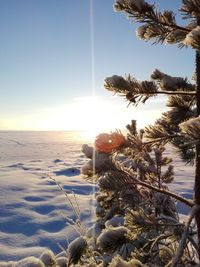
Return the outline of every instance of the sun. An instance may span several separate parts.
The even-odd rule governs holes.
[[[96,130],[94,129],[90,129],[92,130],[81,131],[80,134],[80,138],[88,142],[92,142],[92,143],[94,142],[97,135],[101,133],[99,132],[103,132],[101,131]]]
[[[117,125],[116,126],[116,121],[114,113],[111,108],[115,109],[108,102],[104,100],[100,97],[86,97],[84,98],[77,98],[74,102],[70,108],[70,112],[72,115],[67,118],[68,122],[68,126],[69,124],[74,129],[83,131],[88,132],[88,135],[93,135],[106,130],[115,128]]]

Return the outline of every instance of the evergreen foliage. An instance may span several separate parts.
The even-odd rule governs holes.
[[[176,209],[174,198],[182,201],[190,206],[194,206],[192,202],[188,202],[180,196],[176,195],[171,195],[167,185],[173,181],[174,176],[174,172],[171,158],[166,157],[164,145],[159,142],[146,142],[143,131],[137,131],[136,126],[136,122],[132,120],[132,124],[127,126],[128,132],[125,142],[116,149],[109,153],[93,153],[98,166],[98,154],[104,154],[109,155],[109,169],[107,164],[101,166],[101,170],[95,169],[95,180],[91,175],[91,170],[88,170],[88,179],[92,181],[97,181],[100,190],[96,193],[96,225],[92,228],[93,232],[89,228],[89,233],[87,241],[94,254],[99,253],[96,263],[92,263],[96,266],[171,266],[173,258],[175,258],[185,227],[184,223],[180,222]],[[179,261],[182,266],[191,266],[197,259],[197,245],[194,237],[195,233],[195,225],[189,225],[187,236],[187,244],[183,246],[185,248],[183,257]],[[82,257],[81,261],[84,266],[89,266]],[[91,169],[96,166],[94,164]]]
[[[123,266],[199,266],[200,244],[200,147],[200,59],[199,55],[200,43],[200,0],[184,0],[180,10],[184,18],[190,21],[184,26],[177,24],[175,14],[167,9],[160,13],[155,4],[151,5],[143,0],[116,0],[114,6],[115,11],[127,14],[131,20],[141,24],[138,28],[136,33],[139,38],[156,44],[160,43],[175,44],[180,48],[189,47],[196,50],[196,65],[195,82],[190,82],[188,78],[174,77],[157,69],[150,75],[151,80],[139,81],[128,73],[125,77],[114,75],[105,79],[104,85],[106,89],[122,96],[130,103],[136,106],[144,103],[153,97],[164,95],[168,98],[166,104],[169,109],[153,124],[138,132],[135,120],[127,126],[128,132],[126,137],[120,133],[102,134],[96,137],[95,148],[83,145],[83,152],[91,159],[83,168],[83,173],[90,180],[98,184],[99,190],[96,194],[96,224],[88,230],[87,243],[92,252],[90,259],[81,256],[79,262],[86,266],[108,266],[112,267]],[[194,201],[182,197],[170,191],[167,185],[173,182],[174,174],[174,169],[171,158],[167,157],[165,153],[165,146],[168,142],[172,144],[185,162],[193,163],[196,170],[195,178]],[[192,208],[186,223],[180,221],[176,208],[176,201],[180,201]]]

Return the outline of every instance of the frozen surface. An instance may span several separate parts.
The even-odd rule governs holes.
[[[52,179],[48,176],[52,176],[63,188],[68,194],[75,207],[77,201],[81,214],[81,218],[83,222],[83,227],[93,221],[94,207],[94,199],[93,195],[95,188],[92,184],[85,182],[80,175],[80,169],[83,164],[87,160],[81,152],[81,145],[89,140],[83,139],[82,133],[66,132],[0,132],[0,261],[7,260],[18,260],[26,256],[39,256],[46,246],[58,253],[62,247],[66,248],[69,240],[72,240],[77,233],[71,225],[71,219],[76,220],[76,216],[74,211],[69,202]],[[192,198],[193,176],[193,168],[190,166],[185,166],[177,156],[173,150],[169,149],[167,152],[174,160],[176,177],[171,189],[186,197]],[[188,213],[188,209],[185,205],[178,205],[179,210],[183,215]],[[73,197],[76,193],[76,199]]]
[[[84,141],[79,133],[49,132],[0,132],[0,260],[12,260],[19,259],[25,256],[41,254],[45,247],[49,247],[55,252],[60,252],[60,246],[66,248],[68,240],[72,240],[77,233],[70,224],[70,219],[76,220],[75,212],[64,195],[55,183],[48,175],[52,176],[63,188],[67,192],[69,197],[77,209],[76,201],[81,212],[81,217],[83,224],[87,224],[92,220],[93,208],[93,196],[94,186],[84,181],[80,174],[80,169],[82,165],[86,160],[81,151],[81,146]],[[76,193],[76,199],[73,197]]]

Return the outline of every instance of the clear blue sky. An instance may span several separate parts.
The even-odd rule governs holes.
[[[73,128],[71,123],[74,114],[70,114],[70,105],[77,101],[77,97],[84,99],[92,94],[91,47],[90,0],[0,0],[0,125],[0,130],[9,129],[15,130],[26,129],[61,129],[61,123],[54,127],[50,122],[45,126],[41,127],[46,117],[50,121],[51,114],[55,111],[58,117],[59,113],[68,112],[60,117],[63,121],[63,129]],[[190,78],[194,70],[194,52],[190,49],[179,50],[176,46],[153,46],[149,43],[137,39],[135,35],[136,26],[129,21],[124,14],[113,12],[113,6],[114,0],[93,0],[95,81],[96,96],[101,96],[101,104],[104,99],[109,99],[110,95],[103,87],[103,79],[114,74],[122,75],[129,72],[139,79],[146,79],[154,69],[158,68],[162,71],[175,76],[186,76]],[[181,1],[167,0],[158,1],[161,9],[172,9],[176,11],[180,7]],[[43,122],[36,123],[43,116]],[[157,102],[158,107],[164,103]],[[68,116],[72,117],[68,124]],[[86,105],[90,103],[82,101]]]

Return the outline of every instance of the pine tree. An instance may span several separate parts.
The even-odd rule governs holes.
[[[115,10],[124,12],[134,21],[142,24],[137,30],[137,36],[141,39],[151,41],[155,44],[176,44],[179,48],[190,47],[196,50],[196,58],[195,83],[190,82],[187,78],[173,77],[156,69],[151,75],[151,80],[140,81],[130,75],[126,75],[125,77],[114,75],[105,79],[104,85],[107,90],[119,94],[135,106],[146,103],[151,97],[162,95],[168,96],[167,105],[170,109],[161,116],[154,124],[138,131],[135,120],[127,125],[128,133],[125,137],[121,132],[103,133],[96,137],[94,148],[87,145],[83,145],[83,152],[90,160],[82,167],[82,172],[88,180],[96,181],[100,190],[96,193],[96,222],[87,232],[85,236],[77,238],[69,248],[68,252],[71,262],[86,266],[110,266],[114,267],[127,266],[173,266],[198,266],[200,253],[200,119],[200,0],[184,0],[180,10],[183,15],[183,19],[189,19],[189,24],[182,26],[177,24],[175,14],[171,11],[166,10],[162,12],[158,11],[155,5],[151,5],[143,0],[116,0],[114,6]],[[174,170],[171,159],[165,156],[165,147],[166,143],[171,143],[186,163],[194,164],[195,172],[194,199],[190,200],[170,191],[168,187],[169,183],[173,182]],[[176,208],[175,201],[180,201],[192,208],[186,224],[180,221]],[[77,253],[77,246],[81,246],[81,253]],[[195,216],[196,224],[192,224]],[[196,241],[196,228],[198,239]],[[80,243],[80,239],[85,241]]]
[[[119,0],[115,2],[115,10],[125,12],[132,19],[142,24],[137,30],[137,36],[141,39],[151,41],[155,44],[161,44],[165,43],[172,44],[176,44],[180,49],[187,45],[196,50],[196,69],[195,73],[196,79],[196,84],[191,84],[186,78],[172,77],[158,70],[154,71],[151,76],[153,81],[144,81],[140,82],[130,76],[124,77],[126,78],[114,76],[105,80],[105,87],[109,90],[116,92],[125,96],[127,100],[136,105],[140,102],[144,103],[152,96],[160,94],[165,94],[169,96],[167,105],[171,110],[163,114],[161,118],[152,126],[145,129],[146,137],[156,142],[165,142],[169,141],[178,148],[183,159],[187,161],[195,161],[195,172],[194,201],[195,205],[200,205],[200,146],[199,142],[200,132],[200,100],[200,56],[199,52],[200,48],[200,0],[184,0],[180,10],[183,15],[183,19],[189,19],[191,22],[183,27],[177,24],[175,15],[172,11],[166,10],[161,12],[156,9],[155,5],[151,5],[142,0]],[[200,240],[200,209],[195,214],[198,231],[198,239]],[[200,253],[200,241],[199,242],[199,255]]]

